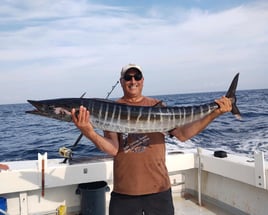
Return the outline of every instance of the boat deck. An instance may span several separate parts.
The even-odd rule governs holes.
[[[185,198],[177,196],[176,196],[172,198],[174,199],[174,200],[175,214],[176,215],[230,215],[230,213],[225,211],[222,209],[215,206],[211,204],[207,204],[207,203],[203,206],[199,206],[195,199],[189,198]]]

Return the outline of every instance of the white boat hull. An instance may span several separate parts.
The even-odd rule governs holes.
[[[176,210],[176,214],[182,213],[184,209],[180,201],[190,198],[193,201],[199,202],[202,206],[215,205],[221,213],[210,211],[209,207],[201,207],[197,210],[203,210],[203,214],[250,214],[263,215],[267,213],[268,209],[268,192],[266,187],[268,170],[268,163],[263,161],[263,156],[257,154],[254,162],[249,158],[230,155],[226,158],[220,158],[214,157],[212,151],[202,150],[200,157],[197,152],[187,151],[183,153],[174,153],[167,155],[167,165],[170,176]],[[76,213],[80,211],[80,201],[81,195],[75,194],[79,184],[105,180],[112,191],[113,173],[113,163],[112,159],[91,160],[73,164],[74,165],[63,164],[60,159],[44,159],[43,172],[43,188],[42,185],[42,156],[39,160],[6,162],[10,169],[9,170],[0,172],[0,197],[7,199],[7,213],[12,215],[22,214],[57,214],[57,209],[61,206],[66,206],[68,214]],[[106,191],[107,209],[109,200],[110,193]],[[189,204],[185,200],[183,204]],[[209,212],[204,213],[205,209]],[[44,192],[42,197],[42,189]],[[193,210],[193,214],[197,214]]]

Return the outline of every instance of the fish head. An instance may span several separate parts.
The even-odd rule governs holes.
[[[52,118],[59,120],[68,122],[72,121],[71,111],[73,108],[75,109],[77,114],[78,114],[81,103],[79,100],[75,99],[76,100],[70,99],[54,99],[52,100],[41,100],[37,101],[33,100],[27,100],[29,103],[33,105],[36,109],[30,111],[26,111],[26,113],[28,113],[47,117]]]

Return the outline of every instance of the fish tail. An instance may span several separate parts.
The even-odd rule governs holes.
[[[239,110],[236,104],[237,99],[236,98],[236,91],[239,75],[239,73],[237,73],[235,77],[234,77],[230,86],[225,96],[228,98],[230,98],[232,102],[232,108],[231,113],[235,115],[236,118],[240,120],[241,119],[241,115]]]

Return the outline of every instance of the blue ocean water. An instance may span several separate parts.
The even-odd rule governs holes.
[[[268,89],[262,89],[260,90],[253,90],[237,91],[237,103],[242,115],[242,121],[237,120],[230,112],[218,118],[212,123],[201,133],[190,140],[182,143],[175,138],[166,137],[167,147],[168,151],[184,149],[194,149],[197,147],[214,150],[224,150],[232,154],[241,154],[252,158],[254,151],[263,151],[265,154],[265,159],[268,160]],[[58,149],[63,146],[68,147],[72,146],[80,134],[79,130],[71,123],[62,122],[52,119],[24,113],[27,110],[31,110],[34,108],[29,104],[0,105],[0,161],[27,160],[33,160],[37,159],[37,153],[48,152],[48,158],[59,158]],[[212,92],[208,93],[183,94],[155,96],[169,105],[176,105],[180,106],[191,105],[197,105],[209,102],[224,95],[224,92]],[[88,140],[84,136],[74,150],[74,158],[89,157],[99,155],[104,155]]]

